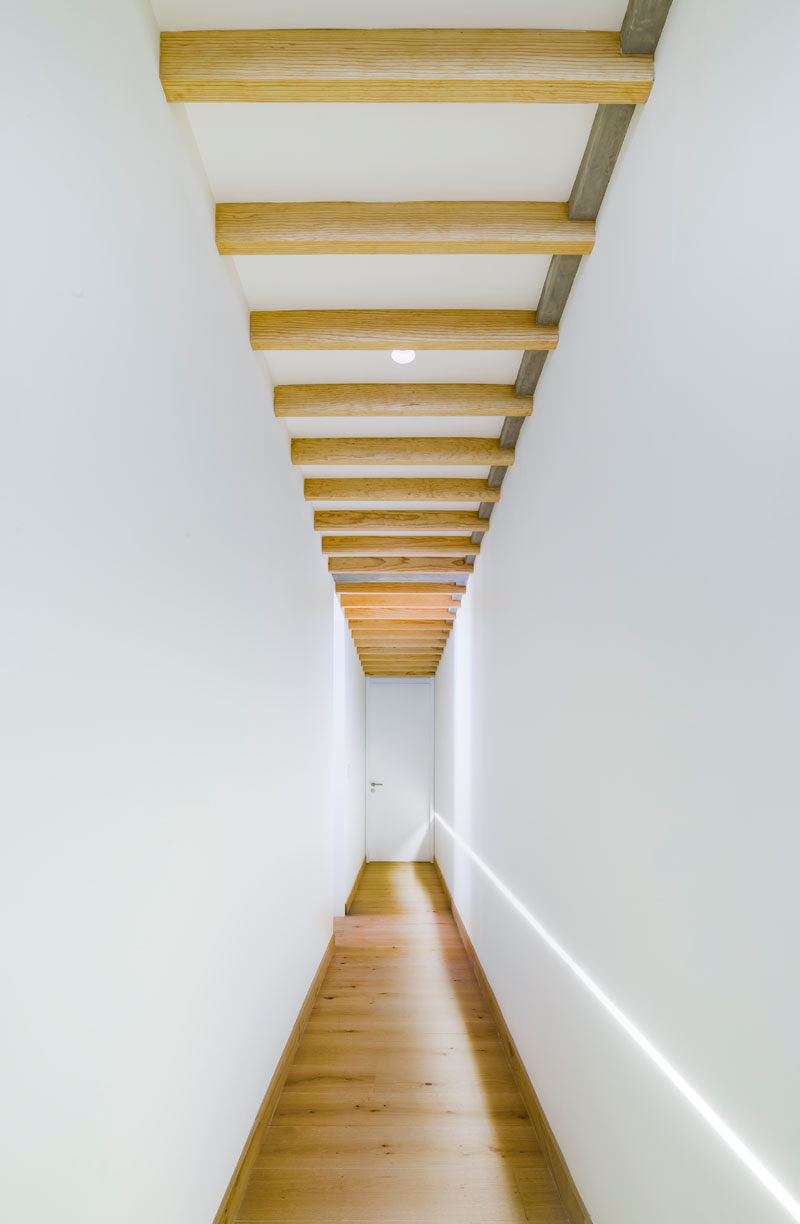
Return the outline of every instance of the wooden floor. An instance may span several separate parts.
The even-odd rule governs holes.
[[[431,864],[368,864],[348,917],[336,921],[336,950],[271,1124],[266,1132],[237,1217],[241,1224],[415,1224],[567,1224],[567,1218],[451,916],[445,896]]]

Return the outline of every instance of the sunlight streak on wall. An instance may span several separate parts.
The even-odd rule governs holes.
[[[476,865],[486,877],[558,957],[573,973],[628,1035],[662,1072],[706,1122],[795,1221],[800,1221],[800,1204],[704,1099],[562,946],[477,854],[467,842],[436,812],[436,820]]]

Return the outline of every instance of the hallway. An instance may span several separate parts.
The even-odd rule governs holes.
[[[267,1130],[236,1218],[243,1224],[307,1224],[320,1220],[370,1224],[467,1224],[471,1222],[557,1224],[568,1220],[508,1064],[491,1016],[460,939],[435,867],[426,863],[371,863],[366,867],[348,917],[336,919],[336,949],[287,1080],[273,1121]]]

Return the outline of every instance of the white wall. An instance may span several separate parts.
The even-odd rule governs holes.
[[[658,53],[655,92],[633,129],[600,218],[597,241],[564,316],[559,350],[549,362],[438,681],[437,809],[799,1199],[797,1107],[800,1016],[797,778],[799,432],[798,246],[783,239],[798,197],[796,53],[800,11],[794,0],[677,0]],[[656,1068],[439,826],[436,852],[596,1224],[775,1224],[789,1217]]]
[[[338,599],[333,595],[334,647],[334,719],[335,814],[333,839],[334,853],[334,913],[344,915],[345,904],[365,857],[365,744],[366,680]]]
[[[4,136],[3,367],[0,495],[3,499],[2,698],[2,1006],[3,1214],[16,1221],[200,1223],[212,1219],[295,1016],[331,933],[332,589],[262,369],[249,347],[246,313],[214,246],[212,207],[197,176],[176,111],[166,104],[158,79],[158,40],[150,11],[136,0],[42,0],[15,6],[3,23]]]

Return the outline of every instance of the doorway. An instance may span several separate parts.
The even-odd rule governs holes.
[[[433,861],[434,688],[431,678],[368,678],[366,693],[366,857],[368,861]]]

